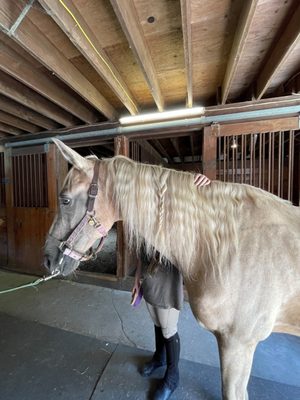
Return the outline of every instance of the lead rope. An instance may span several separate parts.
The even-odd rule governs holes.
[[[50,280],[59,275],[60,275],[60,272],[58,271],[53,274],[49,276],[37,279],[36,281],[23,285],[13,288],[1,291],[0,290],[0,294],[3,294],[15,291],[21,289],[29,287],[34,287],[43,282],[45,282]]]

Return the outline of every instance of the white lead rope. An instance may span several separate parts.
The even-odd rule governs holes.
[[[34,287],[43,282],[45,282],[61,274],[60,273],[59,271],[53,271],[55,272],[51,275],[46,277],[40,278],[33,282],[23,285],[13,288],[1,291],[0,290],[0,294],[1,294],[12,292],[21,289],[29,287]]]

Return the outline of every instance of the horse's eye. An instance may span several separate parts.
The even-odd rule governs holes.
[[[71,202],[72,201],[68,198],[61,198],[60,202],[61,202],[62,205],[69,205]]]

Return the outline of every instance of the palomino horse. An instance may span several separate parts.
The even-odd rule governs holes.
[[[67,275],[77,268],[81,260],[87,258],[93,245],[100,239],[100,244],[116,220],[123,220],[127,228],[130,246],[139,246],[143,240],[149,253],[155,249],[179,268],[184,277],[191,307],[195,318],[216,336],[219,348],[221,364],[223,400],[244,400],[248,398],[247,387],[254,352],[258,342],[268,337],[272,331],[277,331],[300,335],[300,209],[264,191],[247,185],[218,182],[213,182],[208,186],[198,189],[193,183],[194,176],[190,173],[174,171],[158,166],[140,164],[121,156],[102,160],[84,158],[58,140],[54,140],[64,156],[73,166],[66,179],[60,195],[60,205],[58,213],[50,230],[45,249],[45,265],[52,271]]]

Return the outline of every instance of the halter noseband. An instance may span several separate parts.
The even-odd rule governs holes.
[[[100,251],[103,246],[105,237],[107,236],[108,232],[106,229],[95,217],[94,203],[98,193],[98,179],[100,162],[96,161],[94,168],[93,178],[88,191],[88,195],[87,210],[84,216],[65,241],[60,241],[49,234],[52,238],[59,242],[59,250],[63,253],[59,263],[60,264],[62,263],[64,256],[70,257],[77,261],[85,261],[90,259],[94,257]],[[97,231],[99,235],[100,241],[95,251],[91,248],[84,254],[77,251],[73,249],[75,241],[78,237],[83,229],[87,225],[93,226]]]

